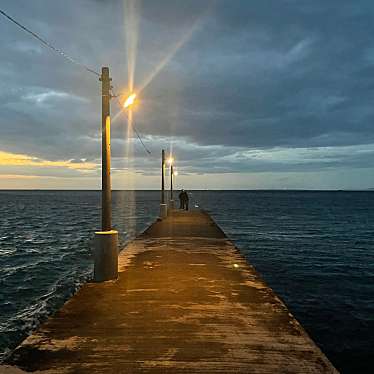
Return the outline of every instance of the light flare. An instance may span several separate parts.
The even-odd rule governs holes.
[[[125,34],[126,39],[127,61],[128,85],[130,92],[133,90],[134,84],[135,75],[135,71],[137,56],[137,51],[139,30],[140,10],[139,8],[141,4],[141,2],[137,0],[124,0]]]
[[[178,42],[174,45],[163,59],[159,63],[151,73],[150,73],[139,87],[138,90],[139,93],[143,91],[160,72],[170,61],[175,55],[182,46],[191,38],[193,34],[199,27],[201,23],[203,16],[199,16],[195,21],[192,26]]]
[[[130,95],[126,100],[123,105],[123,106],[125,109],[131,106],[134,102],[137,96],[134,92],[133,94]]]
[[[123,90],[131,94],[124,103],[120,102],[120,109],[111,121],[117,120],[121,114],[126,116],[127,122],[127,129],[123,129],[126,140],[126,144],[123,150],[122,156],[125,162],[124,169],[125,172],[120,174],[122,181],[120,189],[126,186],[126,193],[121,193],[118,202],[123,215],[123,224],[129,237],[135,236],[136,230],[136,202],[134,188],[135,190],[135,176],[134,153],[132,137],[133,137],[133,109],[132,105],[136,97],[134,93],[134,85],[136,66],[139,30],[141,0],[124,0],[124,28],[126,41],[127,61],[127,89]]]

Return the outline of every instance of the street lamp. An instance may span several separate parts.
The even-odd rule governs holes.
[[[124,103],[123,106],[124,110],[125,109],[129,108],[134,102],[137,96],[135,93],[134,93],[129,96],[128,97]]]

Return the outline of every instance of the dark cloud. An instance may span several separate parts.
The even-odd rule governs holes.
[[[170,136],[176,139],[175,147],[189,171],[214,170],[225,172],[255,171],[308,170],[369,165],[372,160],[371,152],[360,156],[339,152],[337,158],[296,162],[285,159],[279,162],[248,158],[230,159],[231,155],[248,150],[270,151],[281,147],[291,151],[304,148],[361,146],[374,143],[373,109],[374,93],[374,46],[371,40],[374,32],[374,4],[370,1],[324,0],[211,1],[189,0],[184,2],[143,0],[138,8],[140,12],[139,33],[135,84],[140,85],[178,41],[187,35],[192,26],[195,30],[182,47],[142,93],[136,115],[136,126],[154,152],[168,145]],[[94,160],[99,157],[100,101],[100,84],[95,76],[63,60],[1,17],[0,24],[1,57],[0,76],[0,149],[11,152],[21,152],[49,160]],[[125,90],[127,85],[127,64],[123,1],[73,0],[61,2],[3,0],[2,8],[83,63],[98,70],[103,65],[109,65],[116,89]],[[113,126],[114,153],[121,168],[120,157],[124,155],[126,125],[120,117]],[[136,143],[137,163],[144,172],[151,173],[155,163],[147,160],[140,144]],[[113,101],[113,113],[119,109]]]

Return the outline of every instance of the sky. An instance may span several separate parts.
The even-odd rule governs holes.
[[[114,89],[122,101],[132,90],[139,95],[131,115],[122,109],[116,99],[111,100],[112,185],[114,189],[158,189],[160,185],[160,157],[162,148],[175,157],[176,188],[200,189],[374,189],[374,41],[374,3],[370,0],[183,0],[67,0],[63,1],[31,0],[2,0],[0,8],[76,60],[100,73],[102,66],[109,66]],[[98,77],[50,50],[5,18],[0,16],[0,189],[101,189],[101,87]],[[134,126],[151,153],[147,153],[134,132]]]

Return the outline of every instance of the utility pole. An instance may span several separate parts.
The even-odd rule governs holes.
[[[165,150],[162,150],[162,155],[161,172],[161,204],[165,204]]]
[[[110,231],[112,227],[112,216],[111,186],[110,169],[110,87],[111,87],[110,83],[111,79],[109,76],[109,67],[102,67],[102,74],[100,79],[102,83],[102,231]]]
[[[167,214],[167,206],[165,202],[165,150],[162,150],[162,154],[161,171],[161,195],[160,214],[160,218],[166,218]]]
[[[169,207],[170,209],[174,209],[173,191],[173,182],[174,172],[173,165],[171,162],[170,169],[170,196]]]
[[[108,67],[102,67],[102,73],[100,79],[102,86],[102,176],[102,231],[95,232],[94,267],[94,281],[99,282],[116,279],[118,276],[118,232],[112,229],[112,214],[111,183],[110,166],[111,168],[110,157],[110,98],[111,80]]]

